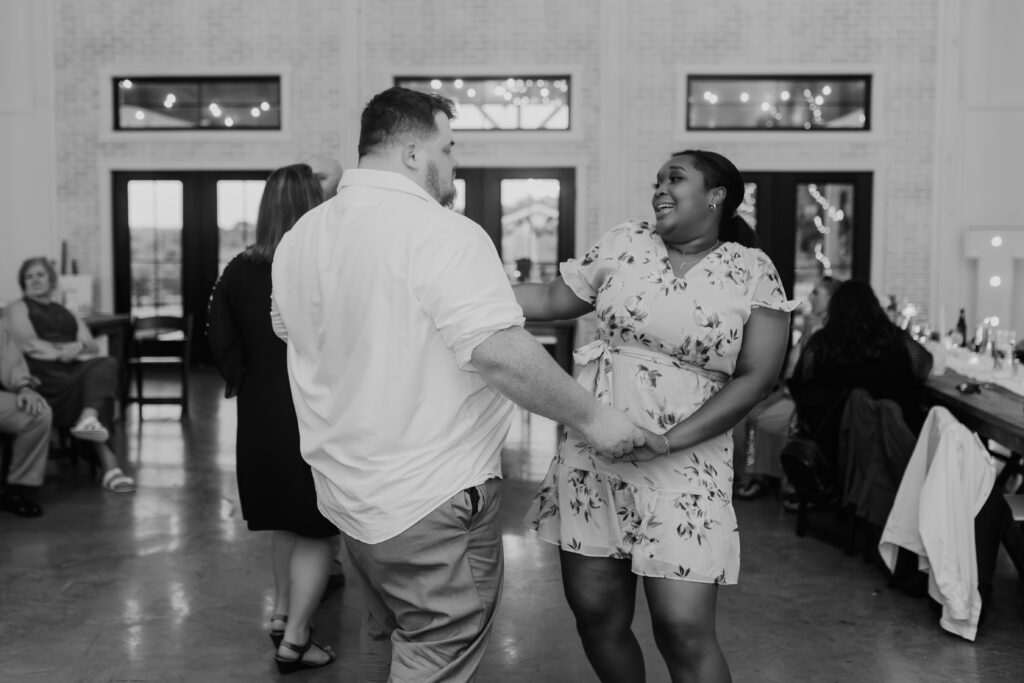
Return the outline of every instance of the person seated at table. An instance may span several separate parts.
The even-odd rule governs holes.
[[[795,406],[786,385],[781,384],[773,393],[755,407],[747,417],[733,430],[737,470],[744,473],[744,477],[738,482],[735,497],[746,500],[757,498],[767,490],[770,480],[785,477],[778,456],[787,440]],[[808,297],[809,311],[794,329],[796,341],[789,354],[783,379],[791,377],[797,360],[810,337],[824,326],[831,297],[841,281],[825,275],[815,286]]]
[[[35,517],[42,514],[41,507],[25,495],[25,489],[40,486],[43,482],[48,454],[52,415],[50,408],[43,397],[34,390],[39,381],[31,374],[20,350],[8,331],[0,324],[0,433],[14,434],[9,471],[5,482],[0,479],[0,510],[24,517]]]
[[[900,407],[904,421],[915,434],[919,433],[925,416],[921,391],[931,369],[931,355],[907,333],[890,321],[869,284],[851,279],[839,285],[830,298],[825,325],[809,339],[802,352],[788,384],[800,419],[815,438],[823,453],[832,463],[836,462],[840,426],[847,397],[854,388],[864,388],[874,400],[891,399]]]
[[[25,356],[32,374],[40,380],[38,391],[49,403],[53,413],[53,424],[60,428],[68,428],[72,437],[92,444],[103,472],[101,480],[103,487],[113,492],[126,493],[136,490],[135,481],[123,472],[109,443],[113,426],[113,404],[118,392],[119,365],[114,358],[98,356],[99,347],[82,320],[52,298],[57,287],[57,274],[45,257],[34,257],[27,260],[20,266],[18,280],[25,297],[8,305],[4,320]]]

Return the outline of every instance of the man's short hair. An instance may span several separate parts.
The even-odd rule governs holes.
[[[361,114],[361,128],[358,152],[360,159],[380,148],[402,142],[405,137],[428,138],[438,133],[435,117],[438,112],[444,113],[451,120],[455,115],[455,105],[451,100],[438,94],[426,93],[396,86],[379,93],[371,99]]]

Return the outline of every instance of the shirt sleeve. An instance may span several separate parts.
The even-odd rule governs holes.
[[[481,228],[460,226],[460,230],[445,234],[437,234],[418,244],[411,255],[411,285],[424,310],[434,323],[444,342],[454,352],[459,368],[469,370],[473,350],[495,332],[524,324],[523,312],[516,301],[509,282],[493,244]]]
[[[560,265],[560,273],[564,281],[580,299],[592,305],[596,304],[597,293],[607,277],[619,262],[620,255],[617,246],[623,233],[630,228],[630,224],[626,223],[610,230],[580,259],[570,259]]]
[[[765,253],[758,250],[756,254],[755,264],[752,270],[751,308],[765,308],[792,313],[801,303],[797,300],[787,300],[785,292],[779,275],[773,263]]]

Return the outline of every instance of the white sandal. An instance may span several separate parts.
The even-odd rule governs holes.
[[[95,417],[92,416],[83,418],[70,430],[70,434],[75,438],[85,441],[97,443],[105,443],[109,438],[109,432]]]
[[[123,473],[120,467],[114,467],[107,471],[103,476],[101,482],[102,486],[108,490],[117,493],[130,493],[136,491],[136,484],[134,480]]]

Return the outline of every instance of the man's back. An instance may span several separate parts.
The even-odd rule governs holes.
[[[484,383],[468,364],[474,347],[497,330],[522,324],[522,316],[492,243],[478,225],[440,206],[413,182],[396,173],[358,169],[345,174],[337,197],[306,214],[280,243],[273,267],[274,299],[287,332],[289,373],[300,426],[302,453],[313,469],[322,511],[346,533],[371,544],[398,534],[457,491],[500,475],[499,451],[510,421],[511,404]]]

